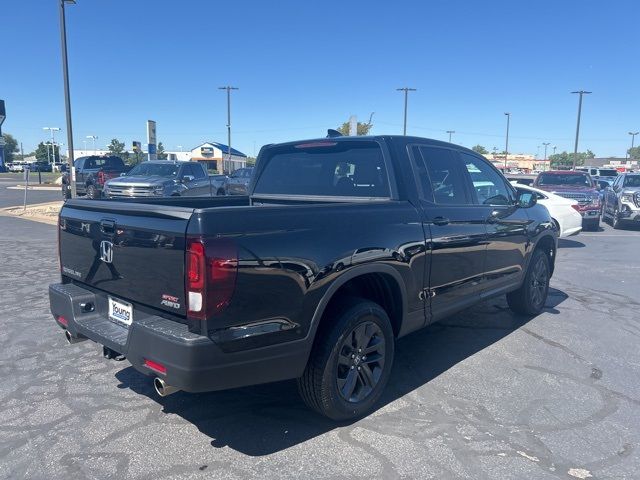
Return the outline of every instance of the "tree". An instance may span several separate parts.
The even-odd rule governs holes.
[[[108,149],[111,155],[117,156],[121,156],[121,155],[125,150],[125,144],[124,142],[120,142],[118,139],[114,138],[114,140],[113,138],[108,146]]]
[[[368,135],[370,131],[374,124],[368,122],[366,123],[361,122],[357,122],[357,135],[359,136]],[[350,124],[348,121],[342,124],[337,130],[344,135],[349,136]]]
[[[564,151],[558,154],[554,154],[549,156],[550,166],[552,168],[563,169],[567,169],[573,167],[574,154]],[[576,162],[576,166],[584,165],[586,160],[590,159],[595,158],[595,154],[592,151],[588,150],[585,152],[578,152]]]
[[[60,162],[60,148],[52,148],[50,140],[45,143],[40,142],[37,147],[34,153],[37,161],[41,161],[46,162],[52,161],[57,163]]]
[[[11,134],[5,133],[3,135],[5,142],[4,150],[4,154],[5,162],[8,163],[12,162],[14,159],[14,153],[18,151],[18,142]]]
[[[165,149],[162,142],[159,142],[157,146],[157,158],[160,160],[165,160],[169,157],[168,156],[165,152]]]
[[[489,153],[489,151],[483,146],[478,144],[473,147],[472,148],[473,151],[482,155],[485,155]]]
[[[246,163],[248,167],[251,166],[255,166],[256,162],[256,158],[254,157],[247,157]]]
[[[627,150],[628,156],[629,154],[630,159],[636,159],[636,160],[640,159],[640,146],[636,146]]]

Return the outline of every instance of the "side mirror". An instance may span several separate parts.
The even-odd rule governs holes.
[[[185,183],[193,181],[195,178],[194,176],[190,175],[184,175],[182,178],[182,182]]]
[[[121,177],[126,176],[126,172],[122,172],[120,175]]]
[[[535,194],[531,192],[525,192],[523,191],[518,194],[517,202],[517,206],[521,208],[530,208],[537,204],[537,198]]]

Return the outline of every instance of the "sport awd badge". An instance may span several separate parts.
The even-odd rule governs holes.
[[[166,294],[162,294],[162,296],[161,305],[162,305],[176,309],[180,308],[179,298],[171,295]]]

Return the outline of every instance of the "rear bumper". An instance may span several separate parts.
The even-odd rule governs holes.
[[[299,377],[304,370],[309,352],[308,344],[303,340],[241,351],[225,352],[209,337],[189,332],[187,326],[159,316],[135,310],[133,323],[128,327],[110,321],[107,317],[107,295],[99,295],[73,284],[51,284],[49,290],[51,312],[59,326],[68,330],[73,336],[84,337],[124,355],[135,369],[148,376],[161,377],[167,384],[189,392],[212,391],[283,380]],[[145,366],[146,359],[166,367],[166,373],[160,373]]]

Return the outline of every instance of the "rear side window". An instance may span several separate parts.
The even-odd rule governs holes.
[[[254,194],[270,194],[295,195],[361,197],[370,198],[389,198],[389,184],[381,147],[376,142],[366,141],[318,141],[305,144],[275,148],[272,152],[266,151],[265,166],[258,179],[254,190]]]
[[[459,205],[470,203],[466,195],[465,182],[461,165],[457,157],[451,150],[436,147],[418,146],[414,148],[414,160],[419,164],[418,172],[419,180],[422,185],[425,200],[433,201],[437,204]],[[421,169],[420,162],[424,163],[422,172]]]

